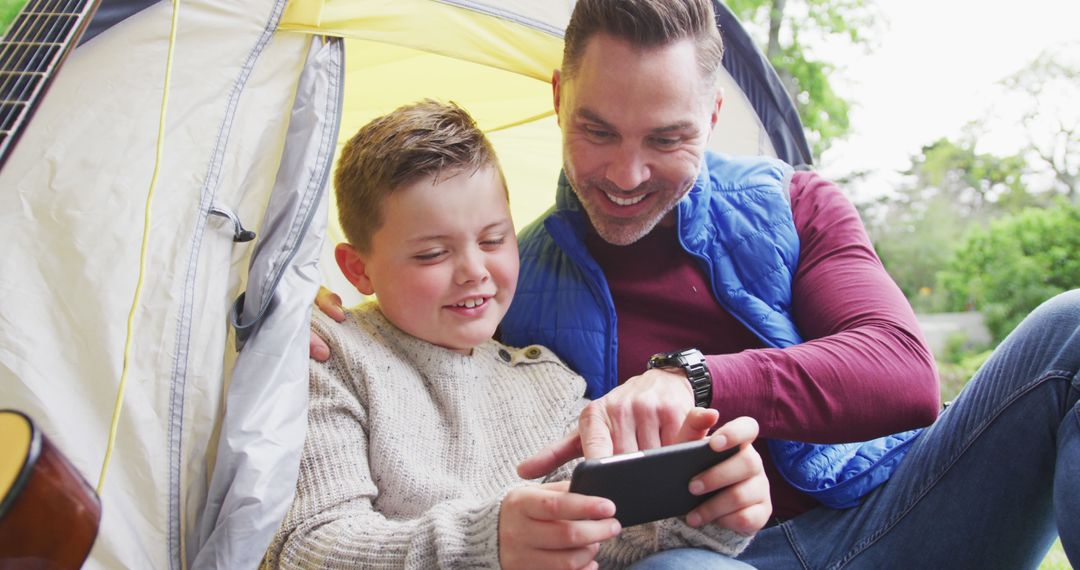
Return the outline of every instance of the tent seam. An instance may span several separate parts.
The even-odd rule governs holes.
[[[211,154],[206,180],[203,186],[188,258],[179,317],[177,325],[173,372],[170,381],[169,422],[167,441],[169,456],[168,525],[169,529],[167,544],[170,568],[176,570],[182,565],[180,500],[183,417],[196,273],[210,205],[212,205],[220,179],[221,166],[240,98],[257,60],[269,43],[282,17],[287,0],[277,0],[260,36],[245,62],[230,94],[215,146]]]
[[[485,14],[529,27],[552,35],[563,39],[564,33],[562,29],[528,18],[523,18],[509,11],[496,8],[488,5],[471,2],[467,0],[432,0],[432,1]]]

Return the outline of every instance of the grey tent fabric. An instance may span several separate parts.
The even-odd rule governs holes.
[[[324,41],[313,37],[311,54],[300,80],[278,176],[261,226],[263,235],[251,259],[248,290],[237,302],[231,318],[241,348],[226,396],[226,411],[206,506],[199,524],[199,540],[189,542],[188,560],[194,560],[193,568],[255,568],[292,499],[300,459],[294,451],[302,447],[306,426],[307,382],[307,334],[312,300],[320,282],[317,261],[327,222],[327,185],[339,124],[344,70],[342,40]]]

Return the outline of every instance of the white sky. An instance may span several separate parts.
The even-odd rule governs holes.
[[[997,95],[997,82],[1024,67],[1049,46],[1080,40],[1080,0],[1027,0],[1023,2],[998,2],[991,0],[878,0],[889,21],[872,53],[827,54],[825,60],[846,66],[838,71],[850,83],[842,93],[857,105],[851,111],[852,134],[846,141],[835,143],[820,161],[819,168],[825,175],[834,178],[859,170],[875,171],[866,181],[847,190],[856,200],[888,193],[901,177],[895,172],[906,169],[921,147],[941,137],[956,137],[966,123],[982,116]],[[999,128],[985,150],[1002,153],[1018,135]]]

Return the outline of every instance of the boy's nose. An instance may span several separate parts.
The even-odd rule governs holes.
[[[650,171],[639,148],[628,142],[624,142],[615,150],[614,155],[607,169],[606,178],[620,189],[628,191],[633,190],[648,180],[650,176]]]
[[[482,254],[477,251],[463,253],[457,265],[456,278],[458,284],[466,284],[476,282],[481,282],[487,278],[488,274],[487,268]]]

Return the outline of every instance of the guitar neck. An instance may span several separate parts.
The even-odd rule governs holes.
[[[27,0],[0,39],[0,169],[50,85],[59,67],[74,48],[96,10],[100,0]]]

